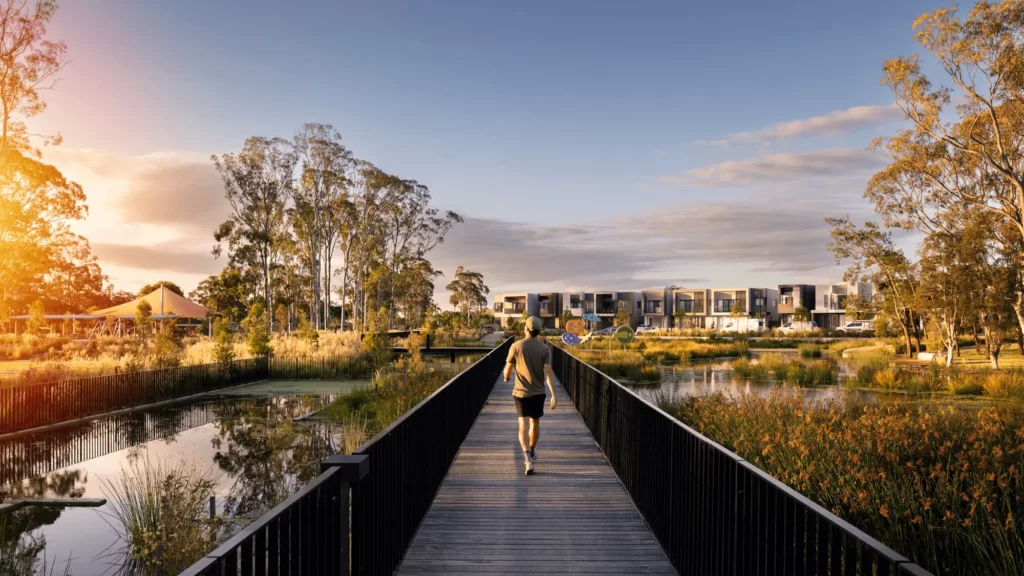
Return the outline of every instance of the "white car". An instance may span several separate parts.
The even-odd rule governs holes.
[[[836,328],[836,332],[845,333],[874,333],[874,325],[872,321],[860,320],[862,321],[857,321],[849,322],[842,326]]]
[[[651,333],[655,332],[658,330],[656,328],[649,326],[639,326],[636,330],[636,334]]]
[[[780,333],[810,332],[817,332],[819,329],[815,321],[811,321],[809,322],[789,322],[785,324],[778,329]]]

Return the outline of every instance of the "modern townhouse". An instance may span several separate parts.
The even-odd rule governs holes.
[[[557,319],[562,312],[562,294],[555,292],[537,293],[538,311],[538,317],[540,317],[544,325],[545,329],[556,329]]]
[[[760,327],[767,328],[778,321],[778,290],[773,288],[754,287],[738,288],[710,289],[710,312],[705,319],[705,328],[717,330],[740,331],[755,331]],[[740,312],[739,316],[734,316],[734,308]]]
[[[562,310],[569,310],[575,318],[582,318],[584,314],[593,312],[593,294],[586,292],[562,292],[561,296]]]
[[[678,289],[673,292],[673,307],[672,314],[674,327],[684,329],[703,329],[705,325],[705,320],[708,314],[708,304],[710,300],[710,292],[706,289]]]
[[[847,306],[850,298],[858,298],[866,302],[871,300],[873,296],[873,290],[871,284],[867,282],[857,283],[843,283],[816,285],[814,306],[811,311],[812,319],[822,329],[828,331],[833,330],[854,319],[847,317]]]
[[[511,294],[499,294],[495,295],[494,307],[495,318],[503,328],[508,326],[509,321],[519,320],[525,311],[530,316],[539,316],[540,314],[538,295],[533,293],[513,293]]]
[[[602,319],[601,327],[613,326],[616,315],[620,309],[625,309],[629,316],[630,324],[637,325],[642,315],[642,298],[640,293],[634,292],[604,291],[595,291],[593,295],[594,301],[594,313]]]
[[[646,290],[640,293],[642,305],[642,325],[657,329],[667,329],[672,326],[673,300],[673,292],[668,290]]]
[[[815,286],[806,284],[793,284],[791,285],[779,285],[778,290],[779,294],[778,311],[780,324],[784,325],[789,322],[793,321],[793,314],[796,309],[801,307],[805,309],[809,312],[815,308]]]

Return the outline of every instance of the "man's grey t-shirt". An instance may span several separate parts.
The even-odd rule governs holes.
[[[515,342],[511,348],[506,362],[515,364],[515,383],[513,391],[513,397],[523,398],[545,394],[544,375],[544,365],[551,365],[551,351],[545,342],[539,338],[534,337],[525,339]]]

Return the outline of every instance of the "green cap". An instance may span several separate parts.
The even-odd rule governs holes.
[[[532,331],[543,331],[543,323],[541,319],[534,316],[532,316],[526,319],[526,329]]]

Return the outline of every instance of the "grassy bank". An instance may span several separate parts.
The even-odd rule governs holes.
[[[157,344],[134,338],[103,338],[82,342],[74,342],[59,336],[24,336],[1,335],[0,340],[0,361],[5,361],[9,371],[0,372],[0,386],[6,386],[107,375],[117,373],[147,370],[171,366],[184,366],[213,363],[217,361],[215,342],[204,336],[192,336],[183,338],[173,346],[165,346],[157,350]],[[321,332],[316,342],[290,335],[274,335],[270,342],[276,357],[355,357],[364,352],[359,336],[354,333]],[[232,346],[235,359],[244,359],[252,357],[246,344],[239,338]]]
[[[1024,421],[1019,410],[986,408],[970,413],[950,407],[928,411],[905,404],[862,406],[834,403],[808,404],[798,395],[776,394],[766,398],[753,395],[730,397],[718,395],[689,398],[669,408],[680,419],[858,527],[937,574],[1015,575],[1024,573],[1024,538],[1015,521],[1024,511],[1021,476],[1024,465]]]
[[[965,369],[956,365],[952,367],[944,367],[934,363],[918,367],[894,364],[892,355],[885,352],[877,351],[853,357],[853,361],[856,366],[856,376],[845,383],[851,387],[915,393],[947,393],[957,395],[983,395],[995,398],[1015,398],[1024,399],[1024,369],[1005,369],[997,371],[984,369]]]
[[[423,361],[415,355],[405,359],[400,359],[390,366],[377,372],[368,388],[352,392],[339,398],[319,413],[317,417],[336,423],[342,427],[343,453],[350,453],[375,434],[389,425],[436,390],[469,365],[468,363],[450,364],[439,364]]]
[[[661,381],[661,373],[657,365],[650,363],[643,354],[633,350],[595,350],[573,349],[571,353],[614,379],[640,383],[656,383]]]

